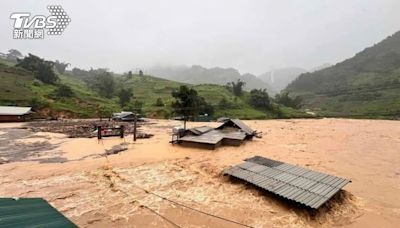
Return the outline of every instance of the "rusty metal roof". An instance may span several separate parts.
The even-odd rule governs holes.
[[[319,172],[297,166],[274,160],[258,156],[246,159],[243,163],[227,169],[223,173],[244,180],[268,191],[310,207],[316,209],[322,205],[338,192],[342,188],[351,181],[350,180]]]

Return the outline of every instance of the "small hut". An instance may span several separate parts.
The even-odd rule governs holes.
[[[21,122],[29,120],[31,120],[33,112],[31,107],[25,107],[7,106],[0,106],[0,122]]]
[[[219,146],[222,145],[239,146],[243,143],[245,139],[251,139],[255,135],[255,131],[250,128],[238,119],[229,119],[221,125],[215,129],[207,126],[198,127],[185,130],[182,137],[177,138],[178,143],[184,146],[196,147],[210,149],[214,149]]]
[[[225,122],[215,129],[227,132],[234,132],[238,130],[239,130],[245,133],[246,135],[246,139],[251,139],[256,135],[256,131],[252,129],[241,121],[240,119],[227,119],[229,120],[225,120]]]

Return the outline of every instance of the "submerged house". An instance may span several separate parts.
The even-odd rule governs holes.
[[[246,139],[249,140],[255,136],[256,132],[242,122],[238,119],[229,119],[222,124],[216,128],[212,128],[207,126],[198,127],[185,130],[182,135],[182,136],[177,139],[178,143],[184,146],[189,146],[210,149],[214,149],[219,146],[223,145],[240,146]]]
[[[0,106],[0,122],[21,122],[29,120],[31,120],[33,112],[31,107],[25,107],[7,106]]]

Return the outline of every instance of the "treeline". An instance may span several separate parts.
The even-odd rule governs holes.
[[[106,68],[102,68],[86,70],[81,69],[77,68],[73,68],[69,73],[69,74],[82,80],[94,91],[102,97],[110,99],[116,96],[118,97],[120,107],[125,110],[130,110],[140,112],[142,112],[143,103],[137,100],[133,101],[134,93],[132,87],[129,87],[124,84],[124,80],[128,80],[132,78],[133,74],[130,70],[124,77],[116,77],[113,72],[110,71]],[[139,74],[143,75],[142,70]]]
[[[276,94],[274,98],[270,97],[266,89],[252,89],[249,94],[248,97],[244,97],[248,104],[257,109],[265,111],[269,111],[279,116],[281,113],[279,107],[281,105],[292,108],[296,109],[300,109],[302,105],[302,99],[298,96],[294,96],[289,95],[289,92],[281,92],[280,94]],[[234,101],[230,101],[225,98],[221,99],[218,105],[220,109],[229,109],[240,108],[235,101],[236,97],[243,97],[244,91],[245,82],[238,80],[235,82],[230,82],[225,85],[225,88],[231,92],[235,97]]]
[[[74,94],[72,89],[68,86],[64,84],[60,83],[59,77],[57,73],[59,73],[68,66],[68,64],[62,63],[57,60],[56,62],[46,60],[32,54],[27,54],[29,55],[21,59],[17,58],[16,66],[24,69],[33,73],[34,76],[37,81],[34,82],[34,85],[38,86],[42,83],[58,86],[53,94],[53,98],[72,97]]]

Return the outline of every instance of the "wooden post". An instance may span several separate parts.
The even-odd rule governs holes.
[[[120,138],[124,138],[124,125],[121,125],[120,128]]]
[[[101,126],[97,126],[97,136],[99,140],[102,139],[102,133],[101,130],[102,132],[102,127]]]
[[[137,115],[135,112],[134,117],[134,127],[133,131],[135,132],[133,132],[134,136],[133,140],[136,141],[137,126]]]

